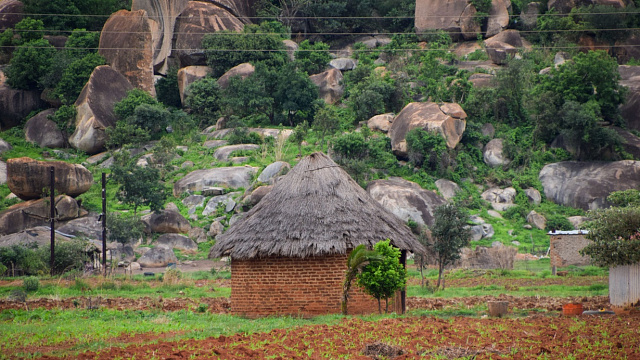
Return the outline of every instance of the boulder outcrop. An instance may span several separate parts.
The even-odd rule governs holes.
[[[55,113],[55,109],[49,109],[39,113],[28,120],[25,125],[24,130],[26,140],[36,144],[41,147],[56,148],[60,148],[64,146],[65,142],[65,138],[62,132],[53,121],[48,119],[48,116]]]
[[[159,237],[156,241],[156,245],[163,245],[170,248],[179,250],[184,251],[198,251],[198,246],[194,241],[188,237],[184,235],[172,233],[173,234],[164,234]]]
[[[386,209],[404,221],[412,220],[421,225],[431,226],[434,222],[434,212],[435,208],[446,203],[446,200],[435,193],[435,192],[423,189],[417,184],[397,177],[393,177],[386,180],[376,180],[371,182],[367,187],[367,192]]]
[[[334,104],[340,100],[344,93],[343,76],[340,70],[333,68],[324,72],[310,76],[310,80],[319,88],[319,97],[324,100],[328,104]]]
[[[1,32],[9,28],[13,28],[16,24],[22,20],[23,16],[23,10],[24,6],[22,2],[17,0],[0,0],[0,32]]]
[[[159,213],[153,213],[142,217],[141,220],[145,223],[147,233],[188,233],[191,227],[187,219],[182,216],[179,212],[171,210],[164,210]]]
[[[483,158],[485,163],[491,167],[495,167],[505,165],[511,161],[505,156],[503,148],[503,139],[493,139],[486,144],[483,153]]]
[[[193,171],[175,183],[173,191],[174,196],[178,197],[186,191],[198,192],[203,190],[203,188],[220,186],[230,188],[249,188],[252,177],[257,172],[258,168],[247,166],[239,167],[226,167],[198,170]]]
[[[207,66],[189,66],[179,69],[177,74],[178,80],[178,87],[182,105],[185,104],[185,100],[188,96],[188,92],[187,90],[188,86],[197,81],[204,78],[211,73],[211,68]]]
[[[172,263],[177,264],[178,260],[174,253],[172,249],[162,246],[158,246],[146,252],[139,258],[137,262],[144,268],[161,267],[165,267]]]
[[[485,35],[486,37],[490,37],[500,33],[508,26],[510,17],[509,16],[509,9],[511,6],[511,0],[492,0],[491,8],[489,12],[489,16],[487,20],[487,29]]]
[[[226,72],[218,79],[217,83],[221,89],[225,89],[228,87],[230,79],[233,77],[240,77],[241,79],[245,79],[250,76],[255,72],[255,68],[252,64],[248,63],[242,63],[232,68]]]
[[[147,12],[143,10],[132,11],[120,10],[110,16],[102,29],[98,51],[114,69],[126,77],[133,86],[155,96],[154,77],[154,55],[152,31]]]
[[[6,235],[20,232],[33,227],[49,225],[49,219],[51,212],[51,208],[49,199],[41,199],[37,200],[32,200],[16,204],[1,212],[0,213],[0,235]],[[58,195],[55,199],[56,220],[61,221],[73,219],[78,217],[80,209],[76,201],[72,197],[64,195]]]
[[[127,91],[134,89],[126,78],[109,66],[105,65],[96,67],[75,103],[77,111],[76,122],[76,129],[69,139],[69,143],[75,148],[95,155],[104,149],[106,138],[105,128],[115,126],[117,119],[113,111],[114,104],[125,98]]]
[[[75,197],[87,191],[93,183],[93,177],[90,171],[78,164],[72,164],[61,161],[39,161],[25,157],[19,158],[9,159],[7,163],[7,185],[12,192],[23,200],[38,199],[43,195],[43,189],[48,189],[50,185],[50,168],[54,167],[55,190],[59,193]]]
[[[449,1],[429,0],[417,0],[415,8],[415,28],[418,33],[424,32],[430,30],[442,30],[450,32],[453,34],[458,34],[462,31],[460,26],[462,15],[470,12],[466,8],[471,4],[466,0],[453,0]]]
[[[198,1],[190,1],[187,6],[180,15],[175,26],[175,34],[174,53],[178,58],[180,63],[180,67],[195,65],[206,65],[206,61],[204,51],[201,46],[203,35],[225,30],[238,31],[242,31],[244,24],[229,11],[226,9],[208,2]]]
[[[384,133],[388,133],[395,117],[395,115],[391,113],[386,113],[388,114],[383,114],[377,115],[373,117],[367,121],[367,127],[372,130],[376,131],[380,131]]]
[[[26,116],[33,111],[44,107],[44,103],[40,98],[40,92],[35,90],[19,90],[11,88],[7,83],[5,74],[0,71],[0,130],[4,130],[19,125]]]
[[[539,177],[544,189],[545,196],[556,203],[563,205],[590,210],[605,208],[610,205],[605,198],[612,192],[640,188],[640,161],[625,160],[614,162],[577,162],[571,161],[548,164],[541,170]]]
[[[156,72],[162,74],[166,74],[168,69],[168,58],[171,54],[175,23],[181,12],[187,7],[189,0],[133,0],[131,7],[132,11],[141,10],[145,10],[147,14],[152,36],[153,46],[153,66]]]
[[[233,152],[240,151],[255,151],[261,148],[260,146],[255,144],[237,144],[235,145],[229,145],[220,147],[216,149],[213,155],[216,160],[221,161],[228,161],[230,156]]]
[[[409,131],[418,128],[438,133],[444,137],[449,148],[453,149],[461,139],[466,126],[466,114],[459,104],[451,103],[447,103],[439,104],[431,102],[414,103],[409,104],[396,116],[390,129],[388,135],[391,139],[392,149],[395,155],[401,158],[407,158],[407,153],[406,136]]]

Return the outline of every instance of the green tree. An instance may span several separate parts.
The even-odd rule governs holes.
[[[329,52],[329,45],[325,43],[321,42],[310,43],[309,40],[305,40],[300,43],[295,55],[295,63],[298,69],[307,73],[310,75],[321,73],[325,70],[331,59]]]
[[[220,108],[222,112],[225,116],[237,116],[245,124],[269,125],[273,116],[274,100],[272,95],[267,91],[271,86],[267,82],[267,78],[261,74],[266,67],[258,65],[256,68],[256,73],[245,79],[238,77],[232,77],[226,89],[222,90],[219,100]]]
[[[345,279],[343,283],[343,289],[341,305],[341,310],[343,315],[347,315],[349,293],[353,280],[357,278],[363,267],[371,263],[383,260],[383,257],[378,254],[375,250],[367,250],[365,246],[361,244],[356,247],[349,255],[347,259],[347,269],[345,273]]]
[[[65,50],[69,59],[77,59],[82,58],[91,53],[96,53],[99,45],[100,33],[87,31],[87,30],[83,28],[81,29],[74,29],[68,38],[65,44]]]
[[[113,149],[127,145],[139,145],[150,140],[151,134],[146,130],[124,120],[118,120],[115,127],[107,127],[105,131],[107,136],[107,139],[105,144],[108,149]]]
[[[304,140],[308,132],[308,128],[309,128],[308,124],[305,120],[303,123],[296,126],[293,133],[290,138],[291,141],[297,145],[299,150],[299,155],[298,155],[301,159],[302,155],[302,143]]]
[[[334,107],[327,105],[320,108],[316,113],[313,122],[312,128],[320,134],[321,147],[321,151],[325,151],[325,137],[328,135],[332,135],[339,129],[340,125],[339,117],[338,113]]]
[[[106,64],[106,61],[103,57],[96,53],[90,53],[85,56],[72,62],[64,71],[61,78],[54,91],[54,93],[64,104],[73,104],[80,94],[83,88],[89,79],[94,69],[98,66]]]
[[[138,167],[136,164],[136,158],[131,157],[129,151],[119,151],[114,154],[114,163],[111,168],[111,177],[119,186],[116,198],[124,203],[133,207],[135,217],[138,207],[143,206],[149,206],[152,211],[158,211],[162,209],[166,196],[164,188],[160,180],[160,173],[157,169],[150,167]]]
[[[15,34],[19,35],[19,39],[14,43],[17,45],[21,45],[27,43],[31,41],[42,39],[44,35],[44,25],[42,21],[28,17],[26,17],[19,22],[15,25],[14,30]]]
[[[388,312],[388,299],[393,296],[395,292],[405,287],[406,283],[407,273],[406,269],[400,264],[399,259],[401,254],[400,250],[390,245],[390,240],[377,242],[373,249],[384,259],[366,265],[358,276],[358,284],[364,288],[366,293],[371,295],[378,300],[379,309],[379,313],[382,313],[381,308],[381,299],[385,299],[385,313]]]
[[[166,77],[160,78],[157,82],[155,86],[158,101],[162,103],[166,106],[170,106],[172,107],[179,108],[182,106],[178,84],[177,67],[169,67]]]
[[[40,81],[43,76],[48,72],[52,64],[54,56],[56,52],[55,48],[45,39],[39,39],[27,43],[17,48],[14,52],[8,68],[6,71],[7,81],[12,88],[17,89],[27,90],[36,86],[42,88]]]
[[[246,25],[240,35],[233,31],[221,31],[214,34],[209,34],[204,36],[202,42],[202,46],[205,50],[205,55],[209,66],[213,71],[213,76],[217,78],[233,67],[242,63],[248,62],[254,64],[262,61],[270,66],[281,66],[286,63],[288,58],[282,40],[282,36],[271,33],[272,29],[268,22],[260,25]]]
[[[200,120],[200,127],[204,124],[213,124],[216,120],[216,116],[219,109],[220,93],[219,87],[216,79],[207,77],[189,85],[186,91],[187,95],[185,103],[187,108],[191,109],[192,114]]]
[[[144,226],[139,217],[133,216],[126,216],[113,211],[108,214],[107,223],[108,237],[109,241],[115,241],[122,244],[127,244],[143,237],[144,233]]]
[[[63,105],[56,110],[54,114],[49,115],[48,118],[56,123],[57,127],[62,131],[67,134],[72,134],[75,130],[75,123],[77,111],[74,105]]]
[[[135,114],[135,110],[140,104],[156,105],[158,104],[157,100],[153,98],[150,94],[140,89],[133,89],[127,92],[127,96],[120,101],[114,105],[114,113],[118,119],[123,120],[127,119]]]
[[[589,231],[587,238],[591,240],[590,244],[581,250],[581,254],[590,256],[592,261],[597,265],[603,267],[612,267],[636,264],[640,261],[640,207],[635,207],[612,207],[607,209],[591,211],[589,215],[593,220],[586,226]]]
[[[617,191],[610,194],[606,199],[616,207],[640,207],[640,190],[632,189],[621,191]]]
[[[313,119],[318,99],[318,88],[309,78],[305,73],[295,70],[295,66],[289,65],[278,69],[276,75],[276,85],[273,94],[275,111],[280,114],[284,113],[290,126],[292,126],[305,120]]]
[[[85,28],[91,31],[100,31],[107,18],[113,13],[120,9],[126,8],[130,8],[130,1],[126,0],[24,0],[24,12],[32,14],[46,14],[39,17],[43,22],[46,29],[55,30],[67,30],[79,28]]]
[[[148,104],[144,103],[137,106],[134,110],[134,114],[126,119],[127,122],[151,133],[151,138],[159,138],[161,134],[169,123],[170,112],[164,108],[161,104]]]
[[[440,206],[435,209],[434,214],[435,222],[431,229],[432,239],[432,243],[428,245],[435,254],[438,265],[438,278],[436,288],[440,287],[445,288],[443,273],[446,266],[452,263],[460,258],[460,251],[463,247],[468,245],[470,240],[470,231],[467,225],[468,216],[464,210],[452,204],[446,204]]]
[[[448,157],[448,148],[445,140],[443,136],[437,133],[428,131],[418,128],[410,130],[407,134],[406,138],[409,160],[418,167],[425,167],[440,174],[444,173],[445,161],[441,160]]]

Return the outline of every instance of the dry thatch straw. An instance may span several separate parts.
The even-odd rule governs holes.
[[[402,221],[382,207],[343,170],[325,154],[317,152],[306,157],[290,171],[284,179],[276,183],[272,191],[266,196],[240,220],[218,239],[211,251],[210,257],[230,256],[234,259],[245,259],[271,257],[298,257],[302,258],[335,254],[344,254],[362,243],[369,248],[381,240],[390,239],[392,244],[401,249],[420,253],[424,250],[411,231]]]

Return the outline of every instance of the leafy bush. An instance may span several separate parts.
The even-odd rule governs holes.
[[[55,244],[54,253],[54,257],[53,274],[60,274],[74,270],[84,270],[84,265],[89,259],[86,251],[88,246],[87,241],[75,240],[64,242],[59,242]],[[48,246],[38,249],[41,257],[46,264],[50,264],[50,247]]]
[[[63,105],[55,111],[55,113],[48,116],[48,119],[54,121],[59,129],[68,134],[73,133],[75,128],[75,120],[77,113],[77,111],[74,105]]]
[[[640,207],[640,191],[635,189],[628,189],[628,190],[612,192],[606,199],[615,206],[620,207]]]
[[[424,166],[428,169],[442,173],[448,166],[451,161],[448,152],[446,141],[443,136],[437,133],[431,132],[419,128],[415,128],[407,133],[406,138],[409,160],[417,166],[420,167]]]
[[[72,62],[64,71],[61,78],[54,91],[54,93],[64,104],[73,104],[78,97],[83,88],[89,79],[94,69],[98,66],[106,64],[106,61],[103,57],[96,53],[90,53],[85,56]]]
[[[140,89],[133,89],[127,92],[127,96],[120,101],[114,105],[114,114],[121,120],[125,120],[131,116],[135,115],[135,110],[138,106],[143,104],[152,105],[156,105],[158,104],[157,100],[153,98],[150,94]]]
[[[28,293],[31,292],[36,292],[40,287],[40,283],[38,278],[34,276],[26,277],[23,281],[23,287],[24,291]]]
[[[581,250],[581,254],[590,256],[592,260],[596,265],[604,267],[610,267],[635,264],[640,262],[640,208],[636,207],[631,207],[617,208],[613,207],[608,209],[593,211],[588,214],[594,220],[587,224],[589,232],[587,238],[593,241],[588,246]]]
[[[157,169],[150,167],[138,167],[136,164],[136,159],[131,157],[129,151],[120,151],[114,154],[114,163],[111,167],[112,174],[111,177],[119,186],[116,198],[126,204],[133,207],[135,217],[138,207],[143,206],[149,206],[152,211],[157,211],[162,210],[166,196],[163,185],[160,181],[160,173]]]
[[[553,215],[547,217],[546,230],[552,231],[556,230],[561,231],[565,231],[574,230],[574,227],[569,220],[565,217],[561,215]]]
[[[92,31],[100,31],[108,16],[120,9],[130,8],[130,1],[124,0],[24,0],[24,12],[28,14],[46,14],[40,16],[46,29],[55,30],[67,30],[79,28],[85,28]]]
[[[158,101],[162,103],[166,106],[171,106],[176,108],[180,108],[182,106],[178,84],[178,78],[177,74],[178,70],[176,67],[170,67],[167,73],[166,77],[160,78],[157,82],[155,86]]]
[[[46,39],[39,39],[27,43],[17,48],[14,52],[9,66],[6,71],[7,80],[11,88],[27,90],[36,87],[44,88],[41,84],[41,78],[48,73],[49,69],[52,65],[56,50]]]
[[[311,75],[323,72],[327,66],[331,59],[329,52],[329,45],[325,43],[321,42],[310,43],[309,40],[304,40],[299,45],[299,47],[295,54],[295,62],[298,69]]]
[[[216,79],[208,77],[190,84],[185,92],[187,94],[185,104],[191,110],[193,115],[200,119],[200,124],[214,124],[216,120],[216,115],[219,108],[220,94],[219,86]]]
[[[26,17],[16,24],[14,28],[15,34],[19,35],[19,39],[15,41],[15,45],[21,45],[30,42],[30,41],[42,39],[44,34],[44,25],[42,21],[28,17]]]
[[[254,132],[249,132],[247,128],[239,127],[241,128],[235,128],[230,134],[227,138],[229,145],[240,144],[258,144],[258,145],[263,143],[263,139],[258,133]]]
[[[45,273],[48,269],[47,264],[39,255],[36,251],[37,246],[35,243],[27,246],[13,245],[9,247],[4,247],[0,248],[0,263],[4,264],[7,267],[10,275],[13,269],[22,270],[25,275],[35,275]]]
[[[65,52],[70,59],[80,59],[91,53],[96,53],[99,46],[100,32],[90,32],[83,28],[79,29],[74,29],[65,43]]]
[[[128,216],[128,217],[116,212],[111,212],[108,216],[107,221],[108,241],[115,241],[122,244],[127,244],[144,236],[144,226],[139,217],[133,216]]]
[[[287,62],[288,58],[282,42],[282,36],[271,33],[272,27],[267,21],[259,25],[246,25],[243,30],[242,36],[233,31],[221,31],[203,36],[202,46],[205,50],[205,55],[209,66],[213,71],[213,76],[217,78],[233,67],[242,63],[248,62],[254,64],[258,62],[263,62],[271,66],[281,66]]]
[[[358,284],[364,288],[365,292],[371,295],[378,300],[379,312],[382,313],[380,303],[383,298],[386,304],[385,312],[388,312],[388,299],[394,295],[396,291],[406,286],[407,272],[399,261],[400,257],[400,250],[390,245],[390,240],[381,241],[374,245],[374,249],[382,258],[382,260],[371,262],[362,269],[361,273],[357,276]]]

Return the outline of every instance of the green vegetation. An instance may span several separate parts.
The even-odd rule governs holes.
[[[347,259],[347,269],[345,273],[345,278],[343,286],[341,309],[343,315],[347,315],[348,311],[348,303],[349,293],[352,283],[361,273],[363,268],[370,263],[374,263],[383,260],[383,258],[376,250],[367,250],[365,246],[361,244],[356,247],[349,255]]]
[[[428,251],[432,252],[436,259],[438,266],[438,279],[436,284],[436,288],[440,287],[445,288],[443,275],[445,267],[460,258],[460,251],[463,247],[468,245],[470,240],[470,230],[465,226],[467,222],[468,216],[463,210],[452,204],[445,204],[436,208],[434,212],[434,224],[431,229],[431,241],[427,241]]]
[[[372,262],[370,257],[368,263],[362,269],[360,273],[357,277],[358,284],[363,287],[366,293],[372,295],[378,302],[378,307],[379,313],[382,313],[381,306],[381,299],[385,299],[385,313],[388,313],[388,299],[395,295],[396,291],[406,287],[407,271],[400,262],[400,250],[390,245],[390,240],[377,242],[374,246],[374,250],[381,259]]]

